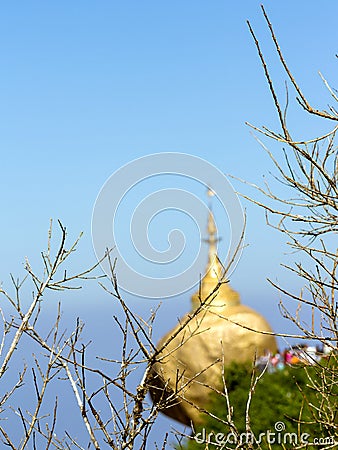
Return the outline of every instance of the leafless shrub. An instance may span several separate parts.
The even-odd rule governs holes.
[[[148,401],[147,396],[151,383],[151,368],[154,362],[162,358],[161,354],[170,341],[157,348],[153,342],[152,331],[157,309],[145,320],[130,309],[120,294],[115,273],[115,262],[111,259],[109,251],[105,256],[110,264],[110,276],[96,276],[94,272],[99,263],[77,274],[69,275],[64,268],[66,263],[78,246],[78,239],[67,249],[67,230],[59,223],[61,234],[60,244],[55,256],[52,256],[53,239],[51,226],[48,235],[47,251],[42,253],[44,272],[41,276],[35,272],[27,260],[25,268],[28,274],[24,281],[17,281],[12,277],[14,296],[1,287],[0,293],[7,301],[12,309],[9,313],[6,307],[1,312],[3,334],[0,349],[0,379],[5,393],[0,400],[0,439],[3,444],[15,450],[30,448],[54,448],[59,449],[82,448],[146,449],[150,431],[160,411],[180,397],[179,390],[159,399],[155,404]],[[69,332],[63,330],[61,307],[59,303],[55,323],[45,337],[40,324],[43,319],[43,307],[48,298],[49,291],[61,291],[79,289],[83,280],[104,278],[99,282],[106,293],[113,297],[122,310],[122,320],[117,313],[114,317],[116,327],[111,336],[112,342],[119,342],[118,337],[122,337],[119,359],[111,359],[104,356],[96,356],[97,365],[87,364],[88,352],[91,358],[89,344],[84,343],[83,332],[84,324],[78,318],[73,331]],[[65,381],[69,385],[73,394],[73,403],[68,398],[67,405],[74,404],[66,413],[70,418],[77,414],[83,424],[86,434],[79,438],[71,432],[58,427],[59,414],[66,414],[58,408],[65,391]],[[170,340],[180,333],[183,337],[181,345],[199,331],[198,327],[190,326],[198,312],[205,307],[205,302],[216,293],[212,292],[208,298],[182,323]],[[33,298],[27,309],[22,299],[22,288],[29,280],[33,286]],[[31,341],[35,350],[30,359],[27,354],[26,343]],[[167,435],[160,447],[165,449],[169,440]],[[22,366],[23,354],[28,361]],[[19,362],[14,358],[17,354],[21,357]],[[14,397],[18,391],[19,402]],[[54,396],[51,404],[50,395]]]
[[[259,141],[269,156],[277,172],[276,178],[289,189],[290,197],[286,198],[277,193],[267,184],[263,187],[253,184],[247,183],[265,197],[265,201],[259,201],[250,196],[242,195],[264,209],[268,225],[287,236],[289,245],[293,251],[301,260],[285,267],[303,281],[305,287],[298,295],[270,280],[271,284],[279,290],[284,300],[280,302],[280,309],[283,316],[294,323],[300,331],[296,338],[310,340],[319,345],[330,355],[332,364],[327,367],[317,363],[321,383],[314,382],[309,375],[309,384],[317,393],[320,402],[320,408],[313,407],[313,414],[315,419],[329,435],[338,437],[337,418],[338,403],[336,394],[338,382],[337,373],[338,358],[337,351],[338,334],[337,321],[338,304],[336,296],[338,287],[337,280],[338,252],[336,238],[338,230],[338,155],[336,141],[338,114],[335,106],[329,106],[327,110],[315,108],[310,104],[293,75],[283,55],[277,38],[263,5],[262,11],[283,70],[289,82],[291,89],[296,95],[296,100],[304,112],[326,122],[332,129],[324,135],[310,139],[294,139],[287,121],[287,114],[289,103],[289,89],[286,90],[286,108],[282,109],[279,93],[275,87],[261,45],[249,21],[249,29],[254,41],[274,103],[280,126],[280,131],[274,131],[266,127],[259,128],[248,123],[254,131],[283,146],[283,155],[271,151],[263,142]],[[334,103],[338,101],[337,93],[320,73],[321,79],[328,90]],[[292,311],[286,306],[285,299],[290,299],[298,304],[296,310]],[[304,310],[310,310],[311,323],[307,323],[304,317]]]

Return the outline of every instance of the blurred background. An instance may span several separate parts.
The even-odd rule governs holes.
[[[218,0],[210,2],[195,0],[162,2],[150,1],[46,2],[34,0],[27,2],[4,2],[0,8],[0,212],[0,281],[7,290],[11,290],[10,274],[20,278],[25,275],[24,260],[27,256],[34,270],[43,271],[39,252],[46,248],[49,222],[52,217],[57,239],[57,218],[66,226],[71,240],[83,231],[84,235],[70,267],[73,272],[91,266],[96,260],[91,241],[91,217],[97,194],[110,175],[133,159],[157,152],[182,152],[204,158],[224,173],[260,185],[268,180],[278,193],[288,198],[289,193],[269,174],[274,169],[268,157],[245,122],[278,130],[278,121],[261,65],[246,23],[249,19],[260,41],[283,105],[285,102],[285,76],[278,62],[258,1],[246,0],[230,3]],[[267,0],[264,4],[274,27],[285,57],[304,92],[315,107],[326,107],[328,97],[318,74],[319,69],[328,81],[334,83],[337,38],[336,19],[338,6],[336,2],[275,1]],[[279,265],[293,262],[297,258],[289,253],[282,236],[266,225],[264,211],[242,199],[247,215],[246,245],[239,263],[230,280],[232,287],[241,293],[242,302],[264,314],[276,332],[294,332],[290,323],[282,319],[278,307],[280,294],[266,282],[268,277],[298,294],[301,284]],[[61,301],[65,326],[72,328],[78,315],[86,323],[85,336],[93,340],[91,353],[111,357],[117,353],[120,340],[112,316],[120,313],[116,302],[93,281],[84,284],[82,291],[52,294],[44,306],[46,330],[55,318],[57,301]],[[189,310],[192,291],[166,300],[165,291],[154,327],[155,342],[176,324],[179,317]],[[296,139],[310,139],[327,130],[294,106],[289,107],[289,123]],[[125,297],[130,307],[146,317],[159,301],[134,297],[126,293]],[[173,423],[162,417],[155,426],[152,439],[160,439]],[[231,180],[236,191],[260,198],[258,193],[236,180]],[[161,226],[151,228],[153,242],[162,243]],[[165,222],[175,227],[177,217],[168,215]],[[279,152],[282,147],[264,140],[272,150]],[[196,195],[205,196],[205,186],[197,186]],[[27,288],[27,305],[31,289]],[[189,223],[183,225],[189,234]],[[281,339],[280,347],[288,345]]]

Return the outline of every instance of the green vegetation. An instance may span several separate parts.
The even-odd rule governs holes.
[[[256,443],[252,448],[272,449],[283,448],[280,444],[284,441],[287,448],[293,448],[295,441],[301,444],[301,436],[310,443],[315,438],[321,438],[330,436],[330,429],[326,429],[325,424],[316,413],[316,408],[321,400],[318,397],[318,392],[312,387],[321,385],[327,380],[322,379],[323,364],[330,379],[337,375],[337,366],[333,363],[322,360],[320,364],[306,367],[302,366],[288,367],[273,373],[265,373],[259,381],[253,394],[250,406],[250,425],[252,432],[257,440],[262,432],[260,448]],[[220,420],[228,421],[228,411],[226,397],[215,393],[211,395],[210,404],[207,410],[213,413],[217,419],[206,415],[204,423],[196,428],[194,435],[198,438],[187,441],[183,448],[184,450],[226,448],[235,448],[236,432],[240,434],[246,432],[246,410],[251,381],[252,367],[234,364],[226,370],[227,387],[232,408],[232,418],[236,431]],[[336,414],[338,407],[338,386],[333,384],[330,402],[336,405]],[[231,432],[228,442],[222,447],[213,444],[213,442],[223,443]],[[315,446],[310,445],[305,448],[321,448],[320,444]],[[266,438],[268,430],[276,435],[270,434],[270,438]],[[208,446],[201,441],[209,440]],[[222,433],[217,440],[215,437],[218,433]],[[247,444],[240,448],[248,448]]]

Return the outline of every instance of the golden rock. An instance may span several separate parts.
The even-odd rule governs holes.
[[[196,424],[202,421],[203,409],[207,407],[212,389],[223,389],[222,382],[223,367],[233,362],[242,362],[253,361],[254,357],[262,355],[268,352],[275,353],[277,349],[276,342],[271,329],[264,317],[249,307],[241,304],[239,294],[226,282],[222,282],[223,269],[216,256],[216,229],[212,215],[210,212],[208,225],[209,259],[206,273],[200,285],[199,291],[192,296],[192,311],[182,318],[176,327],[161,339],[157,348],[164,346],[150,370],[150,393],[153,401],[160,405],[161,411],[168,416],[186,425]]]

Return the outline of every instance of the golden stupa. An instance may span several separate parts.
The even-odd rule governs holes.
[[[274,336],[262,332],[271,332],[271,328],[264,317],[249,307],[241,304],[239,294],[231,288],[228,282],[222,282],[224,271],[216,255],[216,229],[212,213],[210,212],[208,224],[209,259],[205,275],[200,284],[199,290],[192,297],[192,311],[180,320],[177,326],[160,340],[157,347],[159,350],[167,342],[151,367],[149,384],[151,397],[164,414],[187,425],[201,423],[203,410],[208,404],[212,389],[222,389],[222,367],[234,362],[252,361],[256,357],[268,352],[275,353],[277,348]]]

